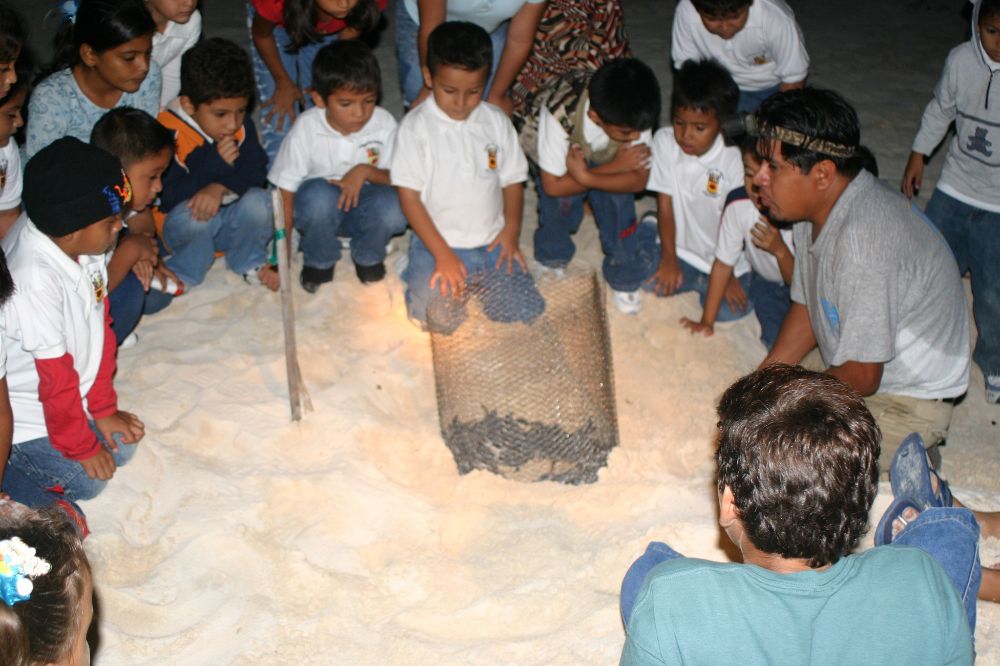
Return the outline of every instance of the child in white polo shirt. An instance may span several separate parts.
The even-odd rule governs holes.
[[[121,217],[131,199],[131,187],[117,159],[107,152],[68,136],[38,151],[25,167],[23,199],[28,219],[9,248],[8,263],[18,290],[2,310],[3,345],[7,354],[7,380],[14,421],[13,445],[2,486],[13,500],[35,507],[57,503],[78,519],[85,532],[82,516],[72,502],[97,496],[118,467],[130,459],[145,431],[142,423],[135,415],[119,410],[113,384],[115,365],[115,340],[110,324],[105,255],[113,246],[122,225]]]
[[[740,90],[738,110],[752,112],[768,97],[775,92],[803,86],[808,73],[809,61],[802,34],[792,11],[783,0],[680,0],[674,15],[671,53],[675,69],[679,69],[686,60],[714,58],[728,69]]]
[[[389,172],[397,123],[388,111],[376,105],[380,84],[379,64],[370,48],[358,39],[333,42],[319,50],[313,62],[311,97],[316,106],[301,114],[283,141],[267,178],[279,188],[284,202],[286,226],[299,230],[304,261],[299,283],[312,294],[324,283],[331,281],[341,253],[340,237],[349,237],[356,274],[363,285],[383,280],[385,273],[386,246],[392,236],[405,232],[407,222],[400,208],[397,192],[389,183]]]
[[[467,278],[488,276],[490,302],[483,304],[487,315],[498,321],[533,321],[545,307],[526,268],[519,246],[523,204],[523,184],[527,177],[527,161],[519,145],[517,135],[509,118],[498,108],[481,100],[493,57],[490,37],[481,27],[465,22],[443,22],[430,34],[424,78],[433,95],[406,115],[399,128],[391,171],[392,184],[398,188],[401,206],[414,232],[410,242],[408,265],[403,275],[407,285],[406,300],[409,318],[426,326],[428,306],[435,291],[445,298],[455,298],[466,290]],[[464,312],[455,312],[456,318],[441,322],[443,331],[459,324]]]
[[[738,89],[728,73],[717,61],[686,61],[675,76],[672,97],[672,126],[658,130],[653,140],[652,165],[648,189],[657,193],[657,219],[661,242],[659,266],[645,287],[661,297],[694,290],[699,293],[704,304],[724,204],[729,193],[743,183],[743,170],[739,149],[725,145],[720,123],[722,119],[735,113]],[[718,321],[727,321],[742,317],[750,310],[745,291],[749,288],[749,268],[744,260],[738,263],[726,290],[726,301],[720,309]]]
[[[761,164],[756,148],[757,137],[746,135],[740,145],[744,167],[744,185],[730,192],[725,205],[701,319],[697,322],[685,317],[680,322],[692,332],[710,336],[714,333],[714,324],[728,284],[738,266],[745,272],[745,264],[749,263],[750,279],[749,297],[761,328],[761,341],[769,351],[773,347],[790,304],[790,288],[794,264],[791,228],[779,229],[762,213],[759,189],[751,183]]]

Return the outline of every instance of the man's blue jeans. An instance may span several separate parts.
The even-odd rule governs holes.
[[[495,267],[500,255],[500,246],[489,252],[486,247],[467,249],[451,248],[467,268],[466,289],[481,296],[483,311],[490,320],[504,322],[533,322],[544,310],[545,304],[530,274],[516,265],[509,275],[504,268]],[[413,233],[410,243],[407,267],[402,276],[407,285],[405,298],[409,317],[427,328],[429,308],[432,312],[433,332],[450,333],[459,327],[466,317],[465,301],[444,296],[429,287],[429,281],[434,272],[436,264],[434,257],[419,238]]]
[[[709,274],[704,273],[678,257],[678,264],[682,271],[683,281],[681,286],[672,295],[693,291],[699,294],[700,304],[704,307],[709,285]],[[733,321],[743,318],[753,310],[755,304],[751,293],[752,278],[750,272],[736,278],[748,297],[748,302],[745,309],[741,311],[733,311],[725,299],[721,302],[716,318],[716,322],[726,322]],[[660,249],[657,245],[656,260],[658,265]],[[652,285],[647,284],[643,287],[648,291],[652,291]]]
[[[3,479],[3,491],[9,494],[11,499],[31,507],[45,507],[63,499],[75,502],[96,497],[109,482],[90,478],[80,463],[66,458],[52,446],[48,436],[13,445]],[[97,435],[99,441],[111,454],[117,466],[125,465],[134,455],[138,444],[123,444],[117,432],[114,436],[118,451],[112,452],[92,422],[90,427]]]
[[[761,341],[769,351],[772,349],[780,331],[781,326],[790,307],[790,288],[783,282],[772,282],[752,271],[748,295],[761,328]]]
[[[976,597],[982,577],[981,563],[978,556],[979,526],[970,510],[962,508],[932,508],[924,511],[898,534],[892,544],[884,547],[908,546],[918,548],[928,553],[940,564],[951,581],[963,602],[971,630],[974,636],[976,621]],[[626,629],[643,583],[650,571],[660,563],[683,557],[664,543],[651,541],[644,554],[631,565],[622,582],[620,597],[620,611]]]
[[[418,47],[418,38],[419,26],[411,17],[402,0],[397,0],[395,40],[398,67],[398,75],[403,97],[404,107],[409,107],[419,94],[424,85],[423,75],[420,66]],[[488,95],[502,53],[506,42],[509,21],[505,21],[490,35],[492,44],[493,58],[490,76],[483,94],[484,99]]]
[[[977,208],[960,201],[936,189],[925,210],[927,216],[941,232],[951,248],[957,261],[960,274],[970,271],[973,300],[973,313],[978,332],[973,358],[986,376],[1000,376],[1000,214]]]
[[[285,49],[292,42],[283,26],[275,26],[273,33],[282,65],[290,78],[304,93],[302,104],[305,109],[313,106],[312,100],[305,90],[311,86],[312,76],[312,65],[317,52],[324,46],[338,39],[338,34],[324,35],[321,40],[303,45],[299,50],[291,53]],[[263,120],[268,110],[262,108],[259,123],[262,145],[272,164],[284,137],[292,125],[292,119],[285,116],[274,115],[269,123]],[[273,76],[261,57],[250,35],[250,47],[259,99],[261,105],[271,99],[276,89],[276,84]],[[248,33],[255,13],[252,4],[247,2],[247,17]],[[281,129],[277,129],[278,121],[283,121]]]
[[[274,235],[272,202],[270,193],[260,188],[251,188],[233,203],[223,206],[215,216],[206,221],[195,220],[186,201],[177,204],[167,215],[163,229],[163,239],[173,254],[166,263],[189,289],[201,283],[214,261],[216,251],[224,253],[227,266],[235,273],[242,275],[258,269],[267,263],[267,245]]]
[[[385,261],[385,247],[391,238],[406,230],[407,221],[401,210],[396,189],[390,186],[367,183],[360,190],[358,206],[344,213],[337,205],[342,189],[323,179],[312,179],[303,183],[294,196],[294,224],[302,236],[300,246],[303,252],[304,266],[322,269],[331,268],[341,257],[340,237],[350,237],[351,258],[358,266],[373,266]]]
[[[616,291],[630,292],[639,289],[652,274],[657,264],[656,230],[653,225],[636,223],[635,196],[630,193],[608,193],[597,189],[574,195],[554,197],[545,193],[540,178],[536,178],[539,213],[538,226],[534,235],[534,252],[536,261],[546,266],[555,268],[564,267],[572,260],[576,248],[570,236],[578,230],[582,221],[584,202],[589,201],[598,229],[604,257],[602,269],[605,280]]]
[[[751,113],[756,111],[763,101],[780,90],[780,86],[773,86],[773,87],[761,90],[751,91],[740,89],[737,111]]]

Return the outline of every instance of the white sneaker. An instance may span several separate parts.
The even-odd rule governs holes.
[[[657,214],[655,210],[651,210],[642,214],[639,221],[640,224],[645,223],[651,224],[657,227],[658,221]]]
[[[561,266],[557,267],[548,266],[539,262],[535,262],[535,271],[538,277],[551,277],[557,279],[563,279],[566,275],[566,268]]]
[[[619,312],[628,315],[636,315],[641,309],[642,301],[641,292],[638,290],[627,292],[612,290],[613,301]]]
[[[996,404],[1000,404],[1000,375],[991,375],[986,378],[986,399],[988,403]]]
[[[120,349],[128,349],[134,347],[138,344],[138,337],[136,333],[132,332],[125,338],[119,346]]]
[[[340,237],[340,242],[342,250],[350,250],[351,237]],[[386,255],[391,254],[394,249],[394,242],[390,239],[385,246]]]
[[[392,270],[401,278],[403,274],[408,266],[409,262],[408,253],[404,252],[391,261]]]

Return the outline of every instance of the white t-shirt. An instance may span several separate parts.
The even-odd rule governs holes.
[[[776,256],[757,246],[753,243],[752,229],[761,221],[761,213],[745,195],[743,190],[738,191],[744,195],[726,205],[722,215],[715,255],[718,260],[730,266],[749,265],[745,268],[751,269],[766,281],[784,284]],[[790,252],[794,254],[791,229],[781,229],[780,234]],[[738,267],[735,272],[738,276],[747,271],[740,271]]]
[[[160,99],[160,106],[164,107],[180,93],[180,81],[181,59],[183,54],[197,43],[201,35],[202,18],[199,11],[195,10],[187,23],[181,24],[171,21],[167,23],[163,33],[154,30],[152,42],[152,59],[161,67],[162,83]]]
[[[390,113],[380,107],[376,107],[372,116],[362,129],[350,135],[343,135],[327,123],[324,108],[313,107],[300,115],[283,141],[269,171],[268,180],[278,187],[295,193],[304,181],[315,178],[340,179],[352,168],[359,164],[368,164],[387,170],[391,162],[397,123]]]
[[[681,0],[674,15],[671,54],[675,68],[680,68],[684,61],[714,58],[727,68],[740,89],[750,91],[764,90],[784,83],[794,83],[804,80],[808,74],[809,58],[804,45],[804,38],[792,11],[783,0],[755,0],[750,7],[747,22],[743,29],[728,40],[708,32],[690,0]]]
[[[688,155],[682,151],[675,139],[672,126],[657,130],[652,143],[652,165],[647,189],[671,196],[676,232],[675,240],[677,256],[704,273],[710,273],[715,252],[722,211],[729,192],[742,185],[744,171],[740,152],[737,148],[725,146],[721,133],[709,150],[701,156]],[[745,273],[749,268],[745,263],[736,267],[737,274]]]
[[[566,160],[569,150],[569,136],[559,122],[544,105],[539,113],[538,145],[539,168],[559,178],[567,173]],[[587,113],[591,107],[588,99],[584,109],[584,125],[583,130],[584,138],[595,151],[601,150],[609,144],[610,138],[601,127],[592,121]],[[652,140],[651,129],[642,132],[636,143],[650,145]]]
[[[527,180],[528,165],[511,121],[500,109],[486,102],[480,103],[464,121],[450,119],[429,96],[426,101],[409,112],[400,123],[390,172],[392,185],[417,191],[437,229],[450,247],[465,249],[481,247],[493,241],[505,225],[502,188]]]
[[[94,384],[102,358],[105,328],[104,319],[104,300],[108,296],[105,255],[81,255],[76,263],[28,220],[10,244],[7,259],[10,272],[18,289],[0,311],[3,333],[3,345],[7,353],[7,380],[14,421],[13,440],[15,444],[47,436],[44,414],[38,395],[38,376],[34,360],[56,359],[69,352],[79,377],[80,394],[86,410],[86,395]]]
[[[22,174],[19,148],[15,139],[11,138],[5,147],[0,148],[0,211],[7,211],[19,207],[21,203],[22,185]]]

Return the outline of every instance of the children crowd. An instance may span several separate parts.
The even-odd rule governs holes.
[[[113,383],[117,347],[136,344],[137,323],[201,283],[217,257],[248,283],[275,291],[273,189],[279,192],[287,228],[303,258],[298,284],[310,294],[329,282],[345,248],[362,285],[383,280],[392,239],[411,230],[402,276],[408,317],[422,329],[448,333],[465,317],[455,298],[485,276],[494,282],[483,312],[502,321],[534,321],[546,308],[533,279],[560,279],[575,254],[574,238],[588,205],[597,225],[611,301],[622,314],[639,313],[645,298],[698,292],[703,316],[679,322],[693,333],[714,335],[716,324],[756,314],[767,353],[755,390],[766,393],[769,368],[799,363],[836,377],[857,393],[846,396],[812,376],[774,376],[788,383],[816,381],[830,399],[815,412],[849,403],[882,429],[881,468],[884,472],[911,430],[919,432],[919,458],[937,463],[955,402],[966,392],[970,365],[969,324],[960,275],[970,271],[978,337],[974,358],[986,375],[987,401],[1000,402],[1000,238],[993,229],[1000,215],[1000,162],[994,147],[1000,100],[990,85],[1000,66],[1000,0],[975,1],[972,39],[953,50],[921,124],[899,195],[878,181],[873,155],[861,145],[856,113],[840,95],[806,86],[809,63],[802,32],[784,0],[679,0],[672,32],[673,79],[668,126],[658,129],[662,96],[655,71],[630,55],[619,3],[591,23],[572,16],[572,1],[527,2],[540,58],[500,39],[507,23],[452,1],[447,12],[470,15],[470,21],[440,20],[407,45],[406,112],[400,121],[378,105],[382,73],[363,36],[378,26],[386,0],[251,0],[247,5],[248,47],[202,33],[197,0],[78,0],[58,4],[64,17],[54,59],[33,83],[20,67],[26,28],[8,5],[0,3],[0,232],[6,262],[0,268],[0,478],[4,495],[43,514],[0,505],[0,580],[6,608],[18,615],[59,569],[65,631],[44,634],[29,616],[7,621],[19,663],[54,663],[81,649],[77,628],[88,612],[92,580],[78,540],[89,532],[79,501],[97,496],[145,435],[141,418],[120,408]],[[656,600],[638,590],[653,562],[641,559],[621,603],[631,638],[622,662],[660,663],[647,647],[662,628],[640,612],[632,637],[632,604],[647,610]],[[957,129],[926,215],[905,199],[920,189],[923,166],[954,121]],[[745,501],[720,448],[720,500],[742,543]],[[525,183],[532,179],[539,197],[533,272],[520,247]],[[936,486],[927,502],[915,496],[888,521],[897,528],[922,511],[953,506],[941,499],[943,482],[928,468]],[[819,557],[755,542],[755,552],[807,558],[809,570],[833,566],[839,555]],[[553,57],[563,18],[589,47]],[[636,195],[653,192],[656,209],[637,215]],[[878,438],[859,476],[877,474]],[[24,152],[15,140],[27,107]],[[407,5],[407,31],[419,30]],[[833,426],[813,438],[840,437]],[[985,532],[997,526],[977,513]],[[61,515],[76,531],[58,527]],[[614,44],[614,58],[598,45]]]

